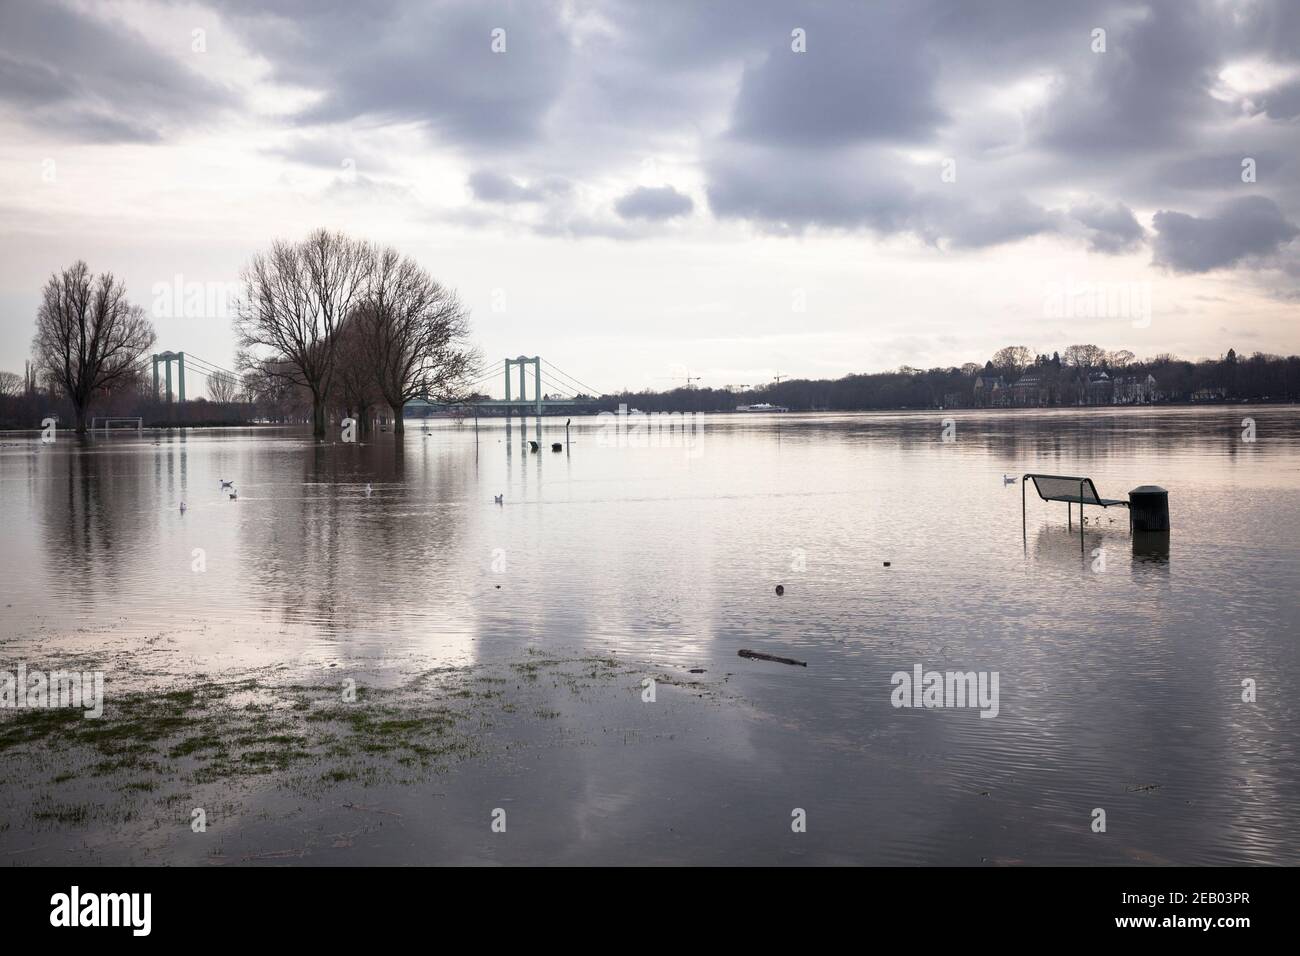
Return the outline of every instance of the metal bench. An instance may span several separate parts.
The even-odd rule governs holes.
[[[1085,477],[1032,474],[1022,476],[1022,531],[1027,533],[1026,503],[1025,487],[1031,479],[1039,496],[1044,501],[1061,501],[1067,503],[1067,523],[1072,526],[1072,503],[1080,503],[1081,531],[1083,524],[1083,505],[1088,504],[1103,508],[1118,506],[1129,508],[1129,501],[1121,499],[1107,499],[1099,496],[1092,479]]]

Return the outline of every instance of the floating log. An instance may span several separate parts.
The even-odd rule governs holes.
[[[768,661],[790,665],[808,667],[806,662],[784,657],[772,655],[761,652],[745,649],[738,650],[738,656],[751,659]]]

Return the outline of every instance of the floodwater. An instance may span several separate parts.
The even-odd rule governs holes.
[[[653,668],[699,669],[726,692],[710,702],[675,699],[664,712],[632,690],[561,718],[578,743],[541,747],[511,762],[468,760],[427,788],[401,787],[380,796],[404,822],[301,858],[301,863],[602,862],[977,864],[1300,864],[1300,653],[1300,409],[1241,406],[1185,409],[706,416],[675,432],[611,429],[606,419],[574,418],[566,450],[564,420],[543,419],[540,452],[530,452],[517,422],[410,422],[403,442],[382,434],[363,444],[313,443],[303,430],[263,428],[41,442],[11,434],[0,449],[0,578],[4,583],[1,667],[38,666],[43,655],[131,648],[142,673],[108,675],[108,687],[278,665],[301,671],[356,668],[390,683],[421,667],[505,662],[530,649],[556,655],[608,654]],[[1104,498],[1150,483],[1168,488],[1173,529],[1166,541],[1134,539],[1124,509],[1088,509],[1089,525],[1031,494],[1022,535],[1022,487],[1003,478],[1029,472],[1091,476]],[[892,674],[922,670],[998,673],[997,716],[973,707],[895,708]],[[105,861],[135,861],[128,832],[99,833]],[[42,842],[17,821],[0,833],[0,850],[20,853]],[[808,662],[806,668],[736,657],[742,647]],[[511,807],[509,836],[488,830],[491,808]],[[158,849],[170,861],[202,861],[179,840]]]

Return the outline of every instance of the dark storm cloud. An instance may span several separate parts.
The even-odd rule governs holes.
[[[871,163],[858,156],[841,157],[830,151],[771,150],[757,147],[727,148],[722,150],[706,164],[709,206],[718,217],[749,220],[769,231],[794,234],[816,226],[846,230],[866,228],[886,235],[912,227],[923,202],[903,179],[889,174],[889,163]]]
[[[871,7],[829,6],[787,15],[781,29],[774,26],[765,45],[767,58],[745,71],[733,118],[733,135],[757,143],[822,147],[885,139],[911,141],[925,138],[945,118],[936,101],[934,85],[938,65],[924,43],[927,20],[915,14],[923,7],[902,4]],[[792,22],[804,31],[805,52],[793,51]]]
[[[523,220],[556,234],[642,238],[651,222],[695,211],[681,183],[658,192],[634,189],[640,163],[665,158],[673,170],[698,170],[713,215],[779,234],[821,229],[910,235],[949,249],[983,248],[1052,234],[1101,254],[1129,254],[1149,240],[1133,210],[1163,208],[1155,261],[1188,272],[1268,256],[1300,212],[1300,174],[1289,143],[1300,115],[1300,82],[1290,79],[1256,95],[1223,94],[1224,67],[1262,59],[1286,78],[1300,65],[1300,5],[1290,0],[1081,0],[1065,5],[1026,0],[912,0],[906,3],[789,3],[785,0],[604,0],[374,0],[217,0],[214,30],[235,30],[239,44],[266,63],[269,91],[306,91],[312,104],[289,115],[284,141],[269,150],[325,169],[354,158],[356,172],[385,173],[386,145],[418,127],[429,149],[452,151],[468,161],[470,190],[482,223]],[[116,22],[50,3],[0,6],[0,101],[35,126],[90,142],[162,140],[173,127],[197,122],[235,98]],[[1199,218],[1172,210],[1213,208],[1239,182],[1241,157],[1255,157],[1277,216],[1237,211]],[[615,206],[596,213],[576,202],[581,182],[623,183]],[[940,186],[933,165],[949,155],[962,163],[962,180]],[[1091,50],[1093,28],[1106,29],[1106,52]],[[403,124],[398,138],[375,138],[391,124]],[[796,29],[807,52],[791,47]],[[493,53],[494,29],[505,46]]]
[[[1274,119],[1283,120],[1293,120],[1300,116],[1300,79],[1270,90],[1258,97],[1258,109]]]
[[[690,197],[669,186],[661,187],[639,187],[627,193],[618,200],[615,207],[619,215],[625,219],[641,219],[653,221],[661,221],[688,214],[694,209],[694,202]]]
[[[1075,206],[1069,210],[1069,216],[1086,228],[1089,248],[1097,252],[1115,254],[1132,251],[1140,245],[1145,235],[1145,231],[1130,208],[1119,202],[1109,205],[1097,202]]]
[[[185,67],[178,58],[159,51],[126,26],[76,11],[57,2],[29,3],[0,3],[0,102],[18,109],[25,123],[82,142],[150,142],[159,140],[166,129],[193,125],[210,116],[211,111],[233,105],[233,96]],[[189,36],[178,37],[178,55],[189,54]]]
[[[958,212],[946,218],[941,227],[953,247],[980,248],[1012,242],[1046,233],[1056,233],[1061,227],[1060,213],[1040,207],[1024,197],[1014,196],[1003,199],[990,209],[978,208]]]
[[[1156,213],[1153,222],[1158,234],[1154,243],[1154,262],[1177,272],[1198,273],[1231,266],[1248,259],[1257,259],[1274,254],[1300,234],[1300,228],[1286,219],[1281,210],[1273,200],[1260,196],[1240,198],[1223,205],[1213,214],[1203,218],[1179,212],[1163,211]]]
[[[1132,9],[1096,26],[1106,30],[1106,52],[1092,52],[1087,35],[1077,38],[1067,62],[1069,71],[1041,119],[1037,134],[1047,146],[1077,154],[1130,152],[1135,149],[1167,148],[1188,141],[1198,124],[1217,113],[1225,116],[1230,109],[1209,95],[1222,57],[1221,9],[1199,0],[1161,1]]]
[[[320,90],[323,99],[297,116],[301,124],[344,122],[359,119],[426,123],[438,141],[448,145],[495,146],[527,142],[540,136],[545,115],[559,94],[571,55],[573,35],[562,23],[560,4],[551,0],[523,3],[489,0],[360,4],[350,2],[226,4],[246,42],[270,61],[276,80]]]
[[[535,203],[566,195],[571,191],[571,183],[559,177],[548,177],[529,184],[522,183],[512,177],[488,170],[479,170],[470,175],[468,183],[476,199],[487,202],[510,203]]]

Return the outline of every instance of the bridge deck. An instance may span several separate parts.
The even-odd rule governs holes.
[[[535,409],[540,406],[543,410],[548,408],[571,407],[596,403],[597,399],[583,400],[544,400],[539,403],[535,401],[503,400],[494,399],[471,402],[449,403],[440,403],[416,399],[406,403],[406,407],[454,408],[459,407],[505,407],[529,409]]]

